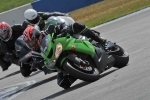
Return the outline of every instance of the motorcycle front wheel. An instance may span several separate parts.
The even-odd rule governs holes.
[[[85,68],[81,67],[83,66],[77,65],[74,63],[68,60],[65,60],[63,64],[63,69],[68,73],[74,77],[78,79],[80,79],[88,82],[92,82],[98,80],[100,77],[100,73],[96,67],[94,67],[94,64],[89,60],[88,60],[90,63],[90,65]]]

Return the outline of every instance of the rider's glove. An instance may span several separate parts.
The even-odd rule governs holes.
[[[51,34],[54,32],[55,26],[53,25],[49,25],[45,31],[44,32],[46,35]]]
[[[66,36],[66,35],[68,32],[68,27],[65,23],[61,23],[63,24],[59,25],[59,30],[57,31],[58,33],[57,32],[57,37],[62,37]]]
[[[57,35],[57,38],[61,37],[65,37],[67,34],[68,33],[66,29],[65,29],[61,30],[61,31],[59,35]]]

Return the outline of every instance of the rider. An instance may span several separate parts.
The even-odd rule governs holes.
[[[23,31],[22,25],[18,24],[16,24],[12,26],[11,27],[8,23],[4,22],[0,22],[0,37],[1,41],[0,45],[1,43],[0,49],[1,47],[0,54],[0,64],[3,70],[3,71],[7,70],[10,65],[11,65],[12,61],[15,57],[15,53],[12,51],[15,51],[15,42],[17,38],[21,35],[22,35]]]
[[[20,36],[17,40],[17,41],[22,42],[23,42],[21,46],[24,46],[21,50],[18,50],[17,54],[19,57],[19,59],[23,56],[25,56],[23,55],[29,51],[35,51],[40,53],[40,47],[39,49],[40,43],[38,39],[42,39],[43,38],[45,34],[41,31],[40,30],[38,25],[33,25],[35,26],[29,25],[24,31],[22,35],[23,36]],[[20,66],[20,70],[21,74],[25,77],[28,77],[33,71],[37,71],[36,67],[35,69],[34,70],[31,66],[33,65],[26,64],[21,62],[19,62]],[[37,68],[41,70],[43,70],[42,67],[43,66],[39,66],[37,65],[40,65],[41,64],[36,65],[39,67],[37,67]],[[18,46],[20,45],[17,46],[16,44],[16,48],[22,48]],[[17,42],[16,43],[17,45]],[[21,57],[20,56],[21,54]]]
[[[71,25],[67,26],[66,27],[65,23],[61,23],[60,20],[55,20],[49,19],[49,21],[51,21],[55,24],[57,25],[50,24],[47,29],[42,33],[46,34],[50,34],[54,32],[54,37],[61,36],[65,36],[68,31],[71,35],[78,34],[84,35],[95,40],[95,41],[104,43],[107,40],[102,39],[91,30],[84,25],[79,23],[75,23]],[[40,43],[44,35],[41,35],[41,32],[36,28],[32,26],[30,26],[30,28],[26,29],[24,33],[28,35],[26,37],[24,34],[24,40],[28,47],[32,49],[32,50],[39,47],[40,45]],[[68,75],[63,71],[59,71],[57,75],[57,84],[62,87],[65,88],[65,89],[70,87],[72,83],[76,81],[76,78],[72,77],[74,76]],[[35,34],[37,35],[38,33],[38,36],[35,36]],[[30,29],[30,31],[28,30]],[[34,36],[36,37],[33,37]]]
[[[25,28],[29,25],[35,25],[35,24],[39,25],[41,31],[42,30],[43,30],[45,26],[45,22],[43,21],[47,20],[50,16],[66,16],[70,14],[66,13],[54,12],[49,13],[47,11],[46,13],[42,12],[37,12],[36,10],[32,9],[28,9],[24,12],[24,16],[26,20],[22,23],[24,24],[22,24],[24,29],[27,29]]]

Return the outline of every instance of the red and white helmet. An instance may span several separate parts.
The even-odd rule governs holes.
[[[0,22],[0,39],[4,41],[8,41],[11,37],[12,35],[12,31],[11,27],[8,23],[4,22]]]
[[[34,26],[29,26],[24,30],[23,35],[23,39],[28,48],[30,48],[32,50],[36,50],[40,45],[40,36],[42,35],[40,31],[38,26],[36,25]]]

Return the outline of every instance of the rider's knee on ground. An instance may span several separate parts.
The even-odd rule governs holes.
[[[59,72],[57,75],[57,84],[61,87],[65,89],[69,88],[76,80],[76,78],[75,78],[70,75],[65,75],[64,77],[62,72]]]
[[[3,59],[3,56],[0,56],[0,66],[1,66],[3,71],[7,70],[11,65],[11,62],[8,61],[8,62]]]
[[[31,76],[29,75],[33,72],[29,69],[32,68],[28,65],[26,64],[22,64],[24,65],[20,67],[20,71],[23,76],[26,77]]]

